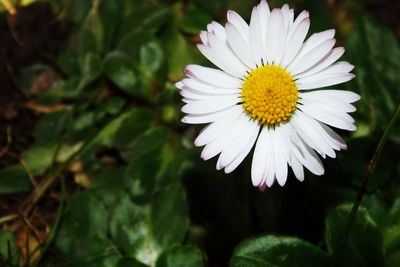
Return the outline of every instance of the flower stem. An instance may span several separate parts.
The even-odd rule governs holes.
[[[343,256],[351,230],[355,220],[359,207],[364,196],[367,190],[368,183],[374,172],[376,168],[377,162],[378,162],[382,152],[385,144],[389,136],[390,131],[394,125],[396,120],[400,113],[400,106],[398,106],[396,111],[392,117],[382,136],[370,161],[367,167],[367,171],[361,186],[358,191],[355,201],[353,204],[351,212],[349,216],[346,230],[344,238],[341,246],[336,256],[335,261],[335,266],[342,266],[342,262]]]

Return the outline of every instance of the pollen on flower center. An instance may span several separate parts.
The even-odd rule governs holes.
[[[289,120],[296,109],[296,102],[298,98],[298,92],[296,84],[293,80],[292,76],[281,67],[273,65],[266,65],[252,70],[248,75],[242,85],[242,95],[243,105],[248,114],[253,118],[264,124],[271,126],[279,125],[281,123]]]

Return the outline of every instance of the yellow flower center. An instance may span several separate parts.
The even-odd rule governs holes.
[[[298,98],[298,92],[296,84],[291,75],[282,68],[278,66],[270,65],[266,65],[252,70],[248,75],[242,85],[242,95],[243,105],[248,114],[253,118],[257,120],[261,123],[270,126],[274,126],[289,120],[296,109],[296,102]]]

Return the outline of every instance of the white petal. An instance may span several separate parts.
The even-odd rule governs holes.
[[[317,175],[321,175],[324,173],[324,169],[322,164],[318,156],[296,133],[291,136],[292,140],[292,148],[293,154],[302,165],[305,166],[308,170]]]
[[[223,150],[221,154],[219,159],[220,161],[220,167],[223,168],[233,162],[238,155],[244,150],[249,142],[253,137],[255,133],[258,133],[260,127],[258,123],[256,121],[249,119],[248,123],[244,126],[244,130],[241,135],[237,136],[233,141],[228,144],[227,148]]]
[[[200,93],[211,95],[225,95],[241,93],[241,89],[222,88],[217,86],[208,84],[193,78],[186,78],[181,81],[183,85],[181,88],[182,90],[186,89],[190,89],[196,91]]]
[[[213,33],[216,37],[224,43],[226,42],[227,38],[225,30],[223,26],[217,22],[216,21],[212,21],[211,23],[207,25],[207,29],[209,33]]]
[[[289,164],[292,169],[295,176],[299,181],[304,181],[304,171],[303,166],[295,156],[293,155]]]
[[[236,72],[236,76],[238,77],[242,77],[242,76],[247,74],[246,71],[249,68],[246,68],[240,60],[239,60],[228,46],[227,44],[223,43],[213,34],[208,34],[209,45],[215,52],[216,54],[220,59],[223,58],[225,64],[230,68]],[[225,29],[224,27],[224,31],[225,33]]]
[[[353,74],[350,73],[346,74],[342,74],[322,75],[324,76],[317,75],[306,78],[301,80],[302,81],[297,81],[298,89],[301,90],[308,90],[320,88],[338,84],[346,82],[354,78],[356,76]]]
[[[227,14],[227,16],[228,22],[235,26],[235,27],[241,34],[244,40],[246,40],[247,45],[249,45],[249,40],[250,32],[248,24],[244,21],[242,17],[234,11],[230,10],[229,10]]]
[[[285,42],[284,25],[282,13],[280,9],[273,9],[271,12],[268,23],[266,41],[265,51],[268,64],[272,64],[274,62],[279,64],[282,58],[283,54],[284,46]]]
[[[258,7],[254,7],[252,11],[250,23],[250,46],[252,55],[255,62],[258,66],[262,66],[262,62],[265,62],[264,53],[264,49],[262,41],[262,31],[261,20]]]
[[[347,62],[343,61],[339,62],[337,62],[331,65],[323,70],[304,78],[303,77],[297,78],[299,82],[306,80],[310,81],[313,80],[318,80],[318,77],[328,76],[332,75],[336,75],[341,74],[339,75],[347,74],[354,69],[353,65]],[[302,75],[301,73],[299,76]]]
[[[270,9],[268,4],[267,1],[263,0],[261,0],[259,4],[258,3],[257,8],[259,11],[260,22],[261,28],[261,40],[262,44],[263,44],[265,43],[267,31],[267,27],[270,14]],[[263,56],[265,53],[263,49]],[[261,46],[265,49],[264,45]]]
[[[249,47],[237,29],[232,24],[228,23],[227,23],[225,27],[226,29],[228,41],[229,46],[230,46],[235,54],[242,62],[244,64],[250,68],[252,69],[256,67],[255,63],[252,57]]]
[[[332,142],[334,142],[342,149],[347,149],[347,146],[344,140],[333,130],[328,126],[322,123],[320,123],[321,126],[325,131],[331,138]]]
[[[208,84],[220,87],[227,88],[237,88],[237,89],[241,88],[241,80],[226,73],[220,70],[201,66],[191,64],[193,65],[187,65],[184,71],[185,74],[190,77],[193,77]]]
[[[290,25],[290,28],[287,36],[289,40],[294,32],[296,31],[296,29],[301,22],[305,20],[303,19],[309,18],[309,12],[307,11],[302,11],[296,18],[292,25]]]
[[[238,90],[227,90],[215,88],[213,92],[202,92],[198,91],[186,86],[184,86],[182,90],[180,92],[181,95],[187,98],[196,99],[200,100],[201,99],[206,99],[214,97],[225,96],[236,96],[240,97],[242,91]]]
[[[175,83],[175,87],[179,88],[177,89],[182,89],[184,86],[183,82],[181,81],[179,81]]]
[[[357,130],[354,124],[354,120],[346,113],[341,112],[328,107],[319,106],[315,105],[299,105],[298,108],[311,117],[319,121],[340,129],[352,131]]]
[[[263,177],[265,169],[265,163],[267,152],[270,148],[266,146],[268,135],[268,131],[267,127],[263,127],[258,138],[255,148],[252,161],[251,172],[251,176],[253,185],[256,186],[260,185],[263,179]]]
[[[338,99],[336,100],[341,100],[348,103],[352,103],[358,101],[360,98],[361,97],[357,94],[351,91],[339,90],[334,90],[330,89],[332,90],[324,90],[312,91],[312,94],[316,97],[328,95],[332,97]]]
[[[236,77],[241,78],[246,75],[246,70],[242,63],[237,59],[235,55],[233,55],[229,48],[225,45],[214,35],[208,33],[208,37],[210,46],[206,46],[199,44],[197,46],[201,53],[211,62],[222,70]]]
[[[223,151],[226,147],[229,144],[239,135],[244,132],[248,123],[248,116],[244,114],[241,114],[238,119],[227,128],[225,130],[222,134],[211,142],[206,145],[201,153],[201,157],[203,160],[207,160],[215,156]]]
[[[292,27],[294,22],[294,9],[290,9],[289,12],[289,23],[287,31],[287,35],[288,34]]]
[[[296,79],[304,78],[321,71],[329,66],[335,62],[344,54],[345,50],[343,47],[339,47],[332,49],[324,59],[316,65],[311,68],[305,72],[299,74],[294,77]]]
[[[180,91],[181,96],[185,97],[184,98],[184,99],[191,100],[200,100],[209,99],[211,97],[210,95],[195,93],[197,91],[191,91],[187,89],[184,89]]]
[[[316,47],[311,51],[300,58],[296,61],[292,63],[287,67],[287,71],[294,75],[301,73],[307,70],[313,66],[315,65],[329,53],[333,47],[336,41],[335,39],[329,39]]]
[[[214,122],[205,127],[198,136],[194,142],[195,146],[203,146],[209,143],[215,139],[222,133],[235,121],[236,121],[242,112],[241,110],[237,109],[232,109],[225,116]]]
[[[331,107],[334,109],[347,113],[356,111],[356,108],[352,105],[342,100],[332,97],[331,96],[327,94],[323,94],[323,92],[316,94],[315,95],[313,91],[311,92],[302,92],[298,95],[302,98],[298,100],[298,103],[301,103],[305,105],[310,104],[317,103],[321,105],[326,105]]]
[[[305,38],[308,32],[310,25],[310,19],[306,16],[300,23],[295,26],[297,27],[293,30],[293,34],[291,34],[287,42],[287,44],[285,52],[283,59],[281,63],[281,66],[285,67],[290,63],[291,63],[299,51],[303,44]]]
[[[243,110],[242,106],[240,105],[236,105],[232,107],[225,110],[206,114],[196,115],[191,114],[184,117],[180,120],[184,123],[191,124],[201,124],[213,122],[222,118],[228,115],[231,110],[235,109],[239,110]]]
[[[307,54],[326,41],[331,39],[333,38],[335,34],[335,30],[331,29],[332,30],[328,30],[311,35],[303,45],[299,52],[291,64],[295,64],[303,58],[303,56]]]
[[[275,143],[274,137],[275,137],[274,133],[274,129],[270,129],[266,127],[264,127],[267,131],[267,136],[265,145],[264,150],[265,148],[267,152],[265,162],[265,170],[263,175],[263,179],[262,183],[266,183],[267,187],[271,187],[273,184],[275,180],[275,171],[276,173],[275,167],[274,160],[275,162],[274,147],[274,141]]]
[[[288,5],[286,4],[284,4],[281,9],[284,25],[284,29],[283,33],[286,35],[288,33],[291,16],[290,12],[291,12]]]
[[[241,98],[236,96],[222,96],[218,97],[214,97],[210,99],[195,101],[197,102],[189,103],[187,104],[182,107],[181,111],[188,114],[205,114],[224,110],[235,105],[241,101]]]
[[[208,45],[208,42],[207,31],[201,31],[199,35],[199,36],[201,40],[204,45]]]
[[[288,148],[285,148],[289,145],[287,142],[287,136],[284,135],[284,131],[281,131],[281,127],[277,127],[273,133],[274,135],[273,139],[274,141],[274,162],[275,176],[277,181],[280,186],[284,186],[286,182],[287,178],[287,160],[285,159],[284,152],[282,152]]]
[[[227,166],[225,168],[225,172],[226,174],[230,173],[236,169],[239,164],[243,161],[250,151],[254,145],[254,144],[257,139],[258,133],[259,132],[258,130],[254,132],[252,137],[249,140],[246,146],[238,156],[236,157],[234,161]]]
[[[321,135],[318,130],[319,124],[313,119],[299,111],[298,110],[292,119],[293,123],[292,124],[294,128],[298,134],[309,146],[315,150],[324,157],[327,155],[330,157],[335,158],[336,156],[335,152],[331,147]]]

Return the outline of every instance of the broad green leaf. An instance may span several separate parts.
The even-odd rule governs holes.
[[[168,248],[161,254],[156,263],[156,267],[200,267],[204,266],[202,253],[197,247],[193,246],[181,246],[177,245],[172,247]]]
[[[127,255],[136,259],[146,264],[152,265],[156,260],[163,249],[177,243],[180,243],[187,230],[188,222],[188,218],[185,195],[181,186],[172,186],[156,195],[149,205],[138,205],[134,203],[126,193],[121,194],[116,191],[111,192],[120,196],[120,198],[116,200],[115,205],[108,203],[112,208],[112,212],[110,226],[111,237],[116,246]]]
[[[142,67],[147,72],[154,73],[160,68],[164,58],[163,52],[160,46],[157,42],[150,42],[143,45],[140,49],[140,60]]]
[[[104,0],[100,2],[98,9],[98,13],[102,24],[103,34],[104,49],[107,50],[114,45],[115,39],[117,33],[118,27],[119,27],[123,16],[122,15],[124,12],[124,1],[104,1]]]
[[[356,217],[344,251],[343,260],[343,266],[363,266],[368,267],[383,266],[384,259],[383,250],[383,243],[382,236],[374,221],[371,218],[367,211],[364,207],[360,207]],[[344,204],[334,209],[327,215],[325,223],[326,227],[325,232],[326,240],[329,252],[335,257],[338,254],[342,247],[343,241],[348,225],[348,220],[350,212],[352,208],[352,204]]]
[[[319,248],[306,241],[292,237],[281,237],[269,235],[255,238],[247,240],[242,243],[236,248],[230,261],[230,266],[235,267],[301,267],[329,266],[330,260],[328,254],[323,251]]]
[[[152,34],[159,30],[160,28],[170,20],[172,16],[170,8],[144,1],[141,1],[140,4],[135,5],[132,9],[127,15],[122,23],[120,30],[120,36],[124,36],[123,35],[134,30],[140,30],[142,29]]]
[[[154,237],[158,244],[164,247],[176,243],[181,243],[187,230],[189,225],[187,201],[184,190],[179,185],[173,185],[166,190],[160,192],[154,196],[151,205],[150,219]]]
[[[183,36],[177,32],[170,32],[167,36],[165,41],[166,49],[166,53],[168,56],[168,78],[173,81],[175,81],[182,77],[182,72],[185,66],[191,63],[196,62],[198,57],[199,57],[199,53],[194,45],[189,44],[187,40]]]
[[[3,266],[16,266],[16,265],[19,261],[19,254],[17,246],[15,241],[15,237],[13,233],[4,231],[0,231],[0,264],[2,263],[6,264]],[[9,264],[11,265],[6,265]]]
[[[98,54],[90,52],[91,53],[86,54],[81,65],[82,78],[78,86],[79,90],[80,90],[99,77],[102,71],[101,64],[101,60]]]
[[[393,205],[385,217],[382,226],[382,230],[385,250],[387,254],[389,254],[397,250],[398,252],[400,249],[400,196],[394,201]]]
[[[31,172],[33,176],[41,175],[57,158],[55,158],[60,138],[66,126],[66,122],[68,121],[69,111],[62,111],[60,112],[51,113],[42,117],[35,127],[34,132],[35,138],[35,142],[22,154],[22,158],[25,164],[27,169]]]
[[[184,31],[191,34],[199,34],[202,30],[206,29],[208,23],[212,22],[212,18],[209,13],[202,9],[194,6],[192,6],[192,7],[189,11],[185,13],[179,22],[179,27]]]
[[[6,194],[22,192],[27,191],[31,186],[31,181],[28,172],[22,165],[18,164],[19,165],[12,165],[0,170],[0,194]]]
[[[126,258],[121,258],[118,262],[116,266],[117,267],[146,267],[148,266],[140,262],[133,258],[129,258],[125,257]]]
[[[99,199],[95,195],[88,192],[79,193],[70,201],[62,218],[61,224],[55,239],[55,244],[58,249],[66,255],[70,255],[68,261],[79,266],[91,266],[114,267],[119,257],[118,252],[113,244],[108,238],[108,213],[105,207]]]
[[[174,18],[168,25],[163,33],[162,39],[162,43],[164,46],[165,54],[168,55],[168,79],[174,81],[179,80],[182,76],[182,70],[186,65],[194,62],[201,63],[200,60],[201,59],[200,54],[194,44],[190,44],[188,40],[179,32],[179,27],[178,23],[179,19],[182,15],[180,3],[174,6]]]
[[[150,33],[147,31],[138,29],[136,30],[132,30],[122,37],[117,47],[117,50],[129,55],[135,62],[139,62],[140,60],[140,55],[141,47],[146,44],[149,43],[153,42],[156,40],[154,36]]]
[[[352,64],[355,64],[355,71],[358,90],[362,97],[359,104],[361,113],[373,131],[377,129],[382,131],[389,121],[397,106],[400,101],[400,96],[398,93],[398,86],[400,83],[400,77],[397,72],[400,68],[400,51],[399,44],[394,35],[389,29],[367,15],[362,15],[358,22],[358,26],[354,32],[349,38],[348,43],[348,55]],[[393,131],[391,137],[400,142],[399,131]]]
[[[120,88],[129,94],[135,95],[135,85],[137,81],[136,73],[135,69],[135,65],[131,58],[127,55],[121,52],[110,52],[106,57],[103,62],[103,68],[106,76],[114,83]]]
[[[41,175],[53,162],[55,160],[55,156],[57,149],[57,145],[52,143],[48,144],[35,144],[31,146],[28,150],[23,153],[22,157],[26,165],[27,169],[31,172],[33,176]]]
[[[69,14],[73,21],[77,22],[78,23],[83,21],[86,17],[92,5],[92,1],[90,0],[69,0],[68,2]]]
[[[144,263],[149,264],[155,260],[159,252],[159,247],[152,238],[149,222],[149,209],[144,206],[140,206],[133,203],[127,194],[123,194],[118,202],[113,208],[110,224],[110,231],[113,242],[118,245],[119,249],[129,256],[134,257]]]
[[[120,116],[113,120],[98,134],[96,141],[104,145],[125,146],[134,141],[139,135],[147,130],[154,122],[154,117],[152,113],[148,110],[143,108],[138,108],[126,112],[120,115]]]

